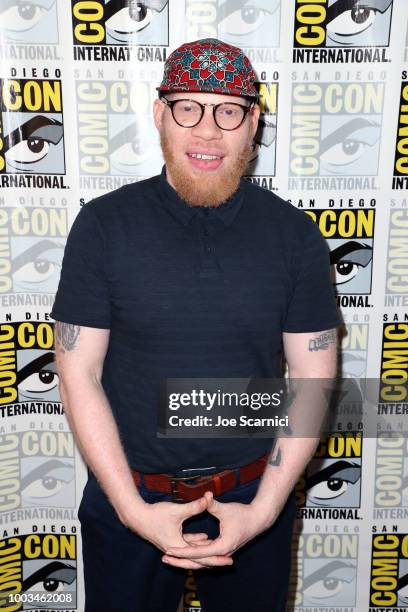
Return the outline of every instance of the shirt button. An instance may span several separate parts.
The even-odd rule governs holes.
[[[209,231],[208,228],[205,227],[204,230],[204,235],[208,235],[207,236],[209,235]]]
[[[206,216],[208,216],[210,214],[210,210],[207,208],[206,207],[203,211]]]

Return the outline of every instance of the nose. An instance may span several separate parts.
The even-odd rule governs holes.
[[[202,117],[199,123],[191,129],[192,131],[192,135],[205,140],[211,140],[218,139],[222,138],[222,131],[215,122],[213,114],[213,106],[206,106]]]

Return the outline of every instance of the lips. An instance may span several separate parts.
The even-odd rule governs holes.
[[[223,152],[217,151],[213,151],[193,150],[187,152],[188,158],[193,167],[198,169],[209,170],[216,170],[222,163],[224,156]]]

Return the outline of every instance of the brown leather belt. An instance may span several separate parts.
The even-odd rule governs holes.
[[[147,489],[159,492],[168,493],[172,493],[172,501],[177,502],[188,502],[200,498],[207,491],[212,491],[215,496],[219,496],[232,489],[239,484],[244,484],[261,476],[264,471],[269,454],[269,452],[251,463],[238,468],[224,470],[220,472],[206,476],[199,475],[195,476],[177,477],[166,474],[142,474],[136,470],[132,470],[132,474],[135,484],[139,486],[143,482]],[[190,484],[189,481],[195,481]]]

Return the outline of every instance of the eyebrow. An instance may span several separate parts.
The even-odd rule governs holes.
[[[140,130],[137,122],[134,122],[128,126],[120,131],[113,137],[109,139],[109,143],[111,147],[112,152],[114,151],[122,145],[127,143],[138,135]]]
[[[341,561],[333,561],[320,568],[305,578],[303,584],[303,589],[307,588],[318,580],[325,577],[332,572],[341,569],[356,569],[355,565]]]
[[[21,491],[31,483],[43,477],[53,470],[58,469],[64,468],[68,468],[73,469],[73,466],[62,462],[62,461],[54,459],[47,461],[41,465],[37,467],[32,470],[21,479]]]
[[[343,258],[351,253],[355,253],[358,251],[364,251],[368,252],[373,250],[371,246],[354,241],[349,241],[336,248],[330,252],[330,264],[332,265],[339,262]]]
[[[255,135],[254,139],[256,143],[267,147],[273,144],[276,138],[277,128],[276,124],[271,121],[268,121],[260,117],[257,131]]]
[[[378,11],[384,13],[389,7],[392,3],[393,0],[369,0],[365,2],[361,2],[361,0],[338,0],[333,4],[327,8],[327,14],[328,22],[332,21],[335,18],[340,14],[348,10],[355,8],[370,8]]]
[[[361,472],[361,465],[343,460],[339,460],[333,464],[320,471],[319,471],[307,478],[306,488],[309,489],[324,480],[327,480],[331,477],[345,471],[356,471]],[[353,485],[360,478],[357,476],[354,481],[352,479]]]
[[[405,587],[408,583],[408,573],[399,578],[398,581],[398,585],[397,590],[399,590]]]
[[[241,9],[246,5],[248,0],[228,0],[220,7],[218,7],[218,12],[223,18],[227,17],[234,12]]]
[[[64,248],[64,245],[54,242],[50,240],[44,239],[28,248],[13,259],[11,265],[11,272],[14,273],[27,263],[31,262],[44,252],[51,249],[60,249]]]
[[[60,572],[60,581],[70,584],[76,579],[76,567],[58,561],[53,561],[40,568],[24,580],[23,581],[23,591],[25,591],[33,586],[38,582],[42,582],[56,572]],[[59,577],[52,576],[56,581]]]
[[[4,145],[4,153],[20,142],[34,137],[38,137],[51,142],[54,145],[59,143],[63,136],[63,124],[60,122],[54,119],[47,118],[41,115],[37,115],[15,129],[3,139]]]
[[[17,377],[17,385],[19,384],[29,376],[34,373],[38,372],[43,369],[51,363],[54,363],[54,352],[48,352],[44,354],[33,360],[26,365],[18,372]],[[54,370],[48,369],[51,373]]]
[[[104,15],[105,19],[108,19],[124,8],[129,8],[133,0],[129,0],[129,4],[127,6],[123,6],[123,0],[111,0],[104,8]],[[133,4],[143,5],[145,8],[149,8],[158,12],[162,11],[168,3],[168,0],[145,0],[135,3],[134,1]]]
[[[380,125],[372,121],[362,118],[356,118],[349,121],[335,130],[323,139],[320,144],[320,148],[319,153],[322,154],[329,149],[335,144],[342,142],[342,139],[344,139],[350,134],[360,129],[368,127],[380,127]]]

